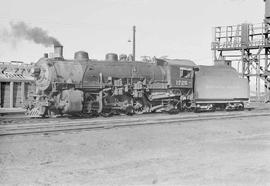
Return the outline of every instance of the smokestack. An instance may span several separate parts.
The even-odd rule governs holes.
[[[63,59],[63,46],[59,45],[54,45],[54,58],[59,59]]]

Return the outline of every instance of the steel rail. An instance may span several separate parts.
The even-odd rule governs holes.
[[[168,124],[181,124],[186,122],[212,120],[229,119],[236,118],[259,117],[270,116],[270,113],[249,113],[243,112],[245,113],[234,113],[223,115],[225,114],[215,114],[201,115],[191,116],[193,115],[185,116],[173,115],[172,117],[164,116],[155,118],[151,117],[139,118],[122,118],[114,120],[106,119],[101,119],[92,121],[83,119],[84,120],[67,121],[54,123],[50,122],[45,123],[35,123],[24,125],[0,126],[0,136],[7,136],[37,134],[43,134],[65,132],[80,131],[84,130],[107,129],[125,127],[129,127],[151,125],[161,125],[165,123]]]

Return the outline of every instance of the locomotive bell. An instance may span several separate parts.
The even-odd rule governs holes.
[[[122,61],[127,61],[127,55],[125,54],[120,54],[119,56],[119,60]]]

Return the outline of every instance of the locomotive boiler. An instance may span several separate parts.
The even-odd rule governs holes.
[[[37,116],[47,116],[55,114],[96,114],[107,115],[121,113],[128,114],[161,111],[165,111],[171,113],[179,112],[181,110],[189,109],[192,104],[194,88],[194,77],[197,67],[195,63],[189,60],[180,60],[156,59],[151,63],[132,61],[128,61],[126,58],[119,60],[117,55],[112,53],[106,55],[106,60],[91,60],[86,52],[82,51],[76,52],[73,60],[67,60],[63,58],[63,46],[55,46],[55,52],[54,57],[50,58],[46,56],[40,59],[32,70],[33,75],[36,79],[37,93],[35,97],[35,101],[28,106],[27,114]]]

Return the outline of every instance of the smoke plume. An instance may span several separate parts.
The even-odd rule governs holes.
[[[10,23],[10,26],[11,30],[9,31],[6,30],[2,31],[2,37],[6,35],[5,39],[1,39],[7,42],[8,38],[14,41],[14,39],[17,40],[25,39],[26,40],[34,42],[34,43],[44,45],[42,46],[48,47],[53,45],[57,45],[58,46],[62,44],[55,38],[49,35],[47,31],[39,27],[32,27],[23,22],[19,22],[15,23]]]

